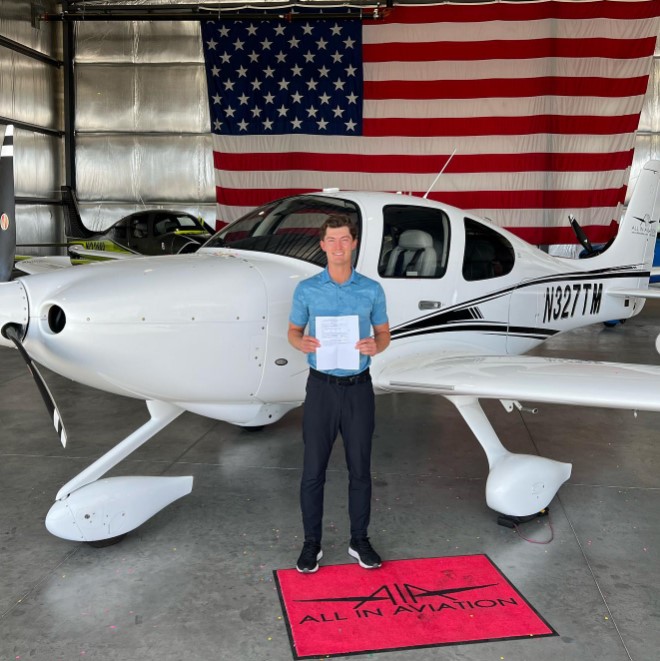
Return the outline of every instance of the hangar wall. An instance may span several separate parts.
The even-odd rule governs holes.
[[[215,226],[215,192],[210,125],[200,27],[198,22],[80,22],[76,24],[76,53],[75,57],[77,189],[85,222],[91,228],[104,228],[122,216],[145,206],[182,209],[203,217],[211,226]]]
[[[62,208],[53,202],[58,200],[63,174],[62,130],[63,120],[61,58],[61,25],[34,20],[32,8],[35,3],[28,0],[0,0],[0,123],[15,122],[15,184],[17,227],[17,240],[21,243],[48,243],[62,241]],[[49,248],[34,248],[23,251],[35,254],[49,254],[54,251]],[[55,0],[40,0],[38,4],[52,11],[56,5]]]
[[[76,184],[85,223],[92,229],[103,229],[122,216],[146,206],[175,208],[192,212],[213,225],[215,220],[215,194],[208,106],[200,30],[198,22],[174,21],[80,21],[75,24],[74,74],[76,106],[75,122]],[[34,20],[35,11],[59,12],[62,7],[53,0],[0,0],[0,123],[8,119],[17,123],[15,148],[18,243],[52,242],[63,240],[62,208],[47,201],[57,199],[65,178],[63,164],[63,74],[56,62],[62,60],[62,23]],[[660,156],[660,48],[657,47],[639,127],[631,177],[635,177],[646,160]],[[151,0],[148,4],[189,4],[184,0]],[[47,254],[53,249],[22,249],[22,253]],[[16,50],[15,43],[26,48],[28,54]],[[37,59],[41,53],[53,61]],[[145,4],[137,0],[125,4]]]

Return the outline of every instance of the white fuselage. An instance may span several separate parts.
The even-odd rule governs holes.
[[[102,390],[143,399],[171,402],[193,412],[241,424],[272,422],[303,400],[307,367],[305,356],[288,345],[286,334],[293,291],[298,281],[319,271],[319,267],[298,259],[257,252],[219,248],[203,249],[197,254],[137,259],[79,267],[30,277],[0,287],[0,322],[13,321],[24,326],[29,315],[24,345],[34,360],[71,379]],[[388,351],[388,362],[407,359],[440,348],[454,354],[521,354],[553,334],[594,322],[631,316],[634,311],[621,299],[603,296],[610,283],[638,286],[639,278],[633,273],[613,281],[601,273],[585,274],[589,259],[562,263],[504,232],[515,250],[515,265],[505,276],[468,283],[462,275],[465,240],[462,211],[442,206],[451,221],[451,241],[443,278],[380,278],[378,260],[383,231],[383,205],[395,200],[414,206],[440,206],[420,199],[378,194],[356,194],[351,197],[360,207],[363,221],[356,267],[362,274],[379,280],[385,289],[393,341]],[[376,356],[373,372],[377,375],[380,361]]]

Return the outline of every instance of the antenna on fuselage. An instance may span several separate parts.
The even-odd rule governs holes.
[[[456,147],[447,160],[445,164],[441,170],[435,178],[431,185],[425,194],[424,193],[423,199],[426,199],[428,195],[434,187],[438,180],[445,170],[449,164],[458,149]]]

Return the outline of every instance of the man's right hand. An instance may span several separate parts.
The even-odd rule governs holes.
[[[312,353],[316,351],[321,345],[320,341],[316,338],[309,335],[305,335],[301,338],[300,349],[303,353]]]
[[[297,326],[289,322],[288,337],[289,343],[295,348],[306,354],[315,352],[321,345],[318,339],[309,335],[304,335],[304,327]]]

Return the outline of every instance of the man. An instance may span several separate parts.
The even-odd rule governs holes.
[[[369,569],[381,567],[381,558],[372,547],[367,536],[371,503],[371,448],[374,425],[374,395],[369,370],[371,357],[386,349],[391,341],[384,293],[380,284],[354,271],[352,267],[352,255],[357,246],[357,227],[347,216],[335,215],[327,218],[320,231],[320,246],[327,258],[327,268],[319,274],[299,283],[294,294],[287,340],[306,355],[310,366],[303,417],[304,462],[300,493],[300,498],[305,538],[304,545],[296,566],[299,573],[317,572],[322,554],[321,546],[324,487],[328,462],[338,431],[342,434],[349,477],[349,509],[351,536],[348,553],[357,559],[361,567]],[[336,368],[318,371],[316,351],[321,347],[317,331],[316,317],[345,317],[356,314],[359,319],[359,339],[355,345],[359,359],[358,369]]]

